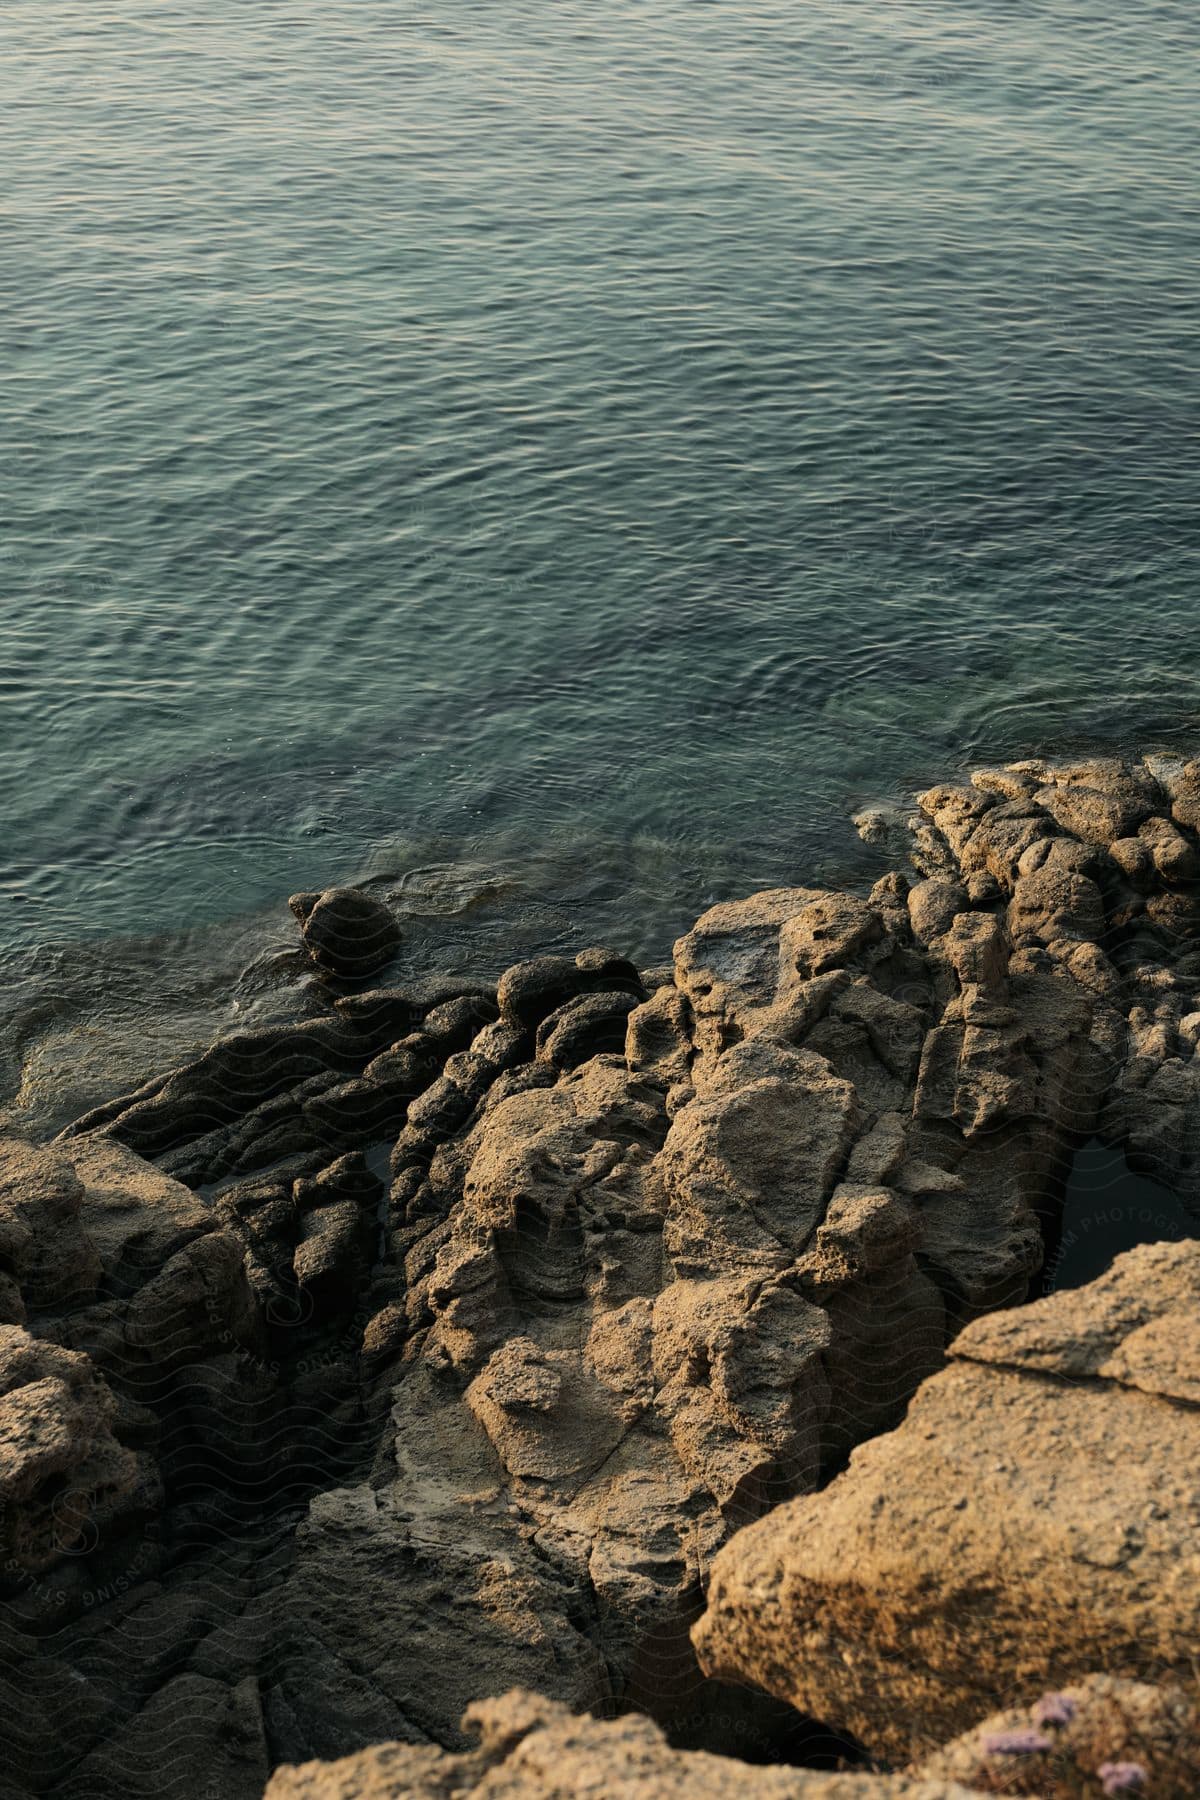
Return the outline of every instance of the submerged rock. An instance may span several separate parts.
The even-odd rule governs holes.
[[[321,967],[343,978],[361,979],[372,975],[393,957],[401,941],[400,927],[385,904],[356,888],[340,887],[317,892],[292,895],[287,903],[300,924],[303,941],[311,956]]]

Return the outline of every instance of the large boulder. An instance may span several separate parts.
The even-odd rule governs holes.
[[[1195,1645],[1200,1637],[1200,1409],[1200,1244],[1190,1242],[1131,1250],[1092,1286],[974,1322],[951,1345],[951,1365],[922,1385],[901,1428],[860,1448],[828,1490],[779,1508],[735,1537],[715,1562],[706,1613],[694,1632],[702,1667],[715,1677],[753,1681],[803,1709],[852,1731],[872,1750],[897,1760],[928,1752],[1010,1696],[1016,1701],[1096,1671],[1196,1689]]]

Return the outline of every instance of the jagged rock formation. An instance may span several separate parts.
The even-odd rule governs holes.
[[[924,1752],[972,1724],[997,1696],[1034,1694],[1089,1671],[1174,1683],[1195,1697],[1200,1617],[1200,1244],[1141,1245],[1091,1286],[973,1322],[951,1345],[951,1365],[921,1386],[900,1429],[856,1450],[846,1471],[820,1495],[792,1502],[740,1534],[716,1561],[707,1612],[696,1630],[702,1665],[728,1679],[748,1679],[851,1730],[870,1748],[897,1761]]]
[[[604,1795],[605,1800],[724,1800],[733,1793],[752,1793],[764,1800],[970,1800],[969,1790],[954,1782],[916,1776],[879,1776],[754,1767],[728,1758],[673,1750],[649,1719],[633,1716],[610,1722],[573,1716],[566,1708],[534,1694],[517,1691],[470,1707],[463,1728],[479,1739],[477,1746],[460,1755],[395,1743],[379,1745],[337,1762],[280,1768],[270,1782],[264,1800],[402,1800],[572,1800],[580,1794]]]
[[[352,1464],[361,1406],[355,1359],[331,1353],[312,1371],[279,1359],[244,1266],[244,1248],[205,1201],[108,1137],[96,1134],[55,1149],[0,1143],[0,1237],[10,1281],[6,1310],[23,1321],[0,1327],[0,1698],[7,1793],[64,1796],[257,1795],[270,1767],[259,1689],[266,1617],[287,1565],[292,1523],[310,1493],[334,1484]]]
[[[171,1721],[184,1717],[231,1793],[249,1792],[266,1762],[340,1755],[376,1738],[461,1746],[461,1712],[480,1695],[516,1683],[578,1706],[649,1708],[680,1741],[704,1746],[712,1709],[689,1640],[714,1557],[731,1530],[828,1479],[854,1445],[890,1427],[962,1325],[1022,1299],[1052,1237],[1070,1147],[1095,1129],[1195,1202],[1200,925],[1194,894],[1200,797],[1198,766],[1026,764],[924,795],[911,842],[915,874],[885,875],[866,897],[797,887],[713,907],[676,946],[672,967],[646,973],[605,947],[518,964],[498,982],[419,990],[364,985],[399,942],[390,922],[340,891],[295,897],[308,951],[323,972],[301,1021],[227,1036],[197,1060],[89,1113],[27,1168],[0,1206],[0,1308],[44,1348],[91,1359],[36,1376],[62,1383],[63,1423],[47,1480],[70,1482],[79,1538],[55,1551],[79,1594],[104,1586],[130,1519],[160,1533],[148,1595],[90,1606],[89,1654],[117,1705],[117,1727],[81,1727],[89,1761],[65,1769],[36,1707],[18,1721],[20,1779],[46,1795],[85,1775],[98,1792],[135,1738],[149,1795]],[[48,1603],[29,1566],[14,1657],[37,1639],[49,1696],[69,1693],[79,1602]],[[56,1545],[33,1474],[11,1488],[11,1527],[23,1544]],[[156,1642],[125,1619],[159,1606],[161,1657],[116,1670],[118,1641]],[[722,1717],[786,1735],[796,1718],[721,1693]],[[185,1657],[162,1648],[199,1632],[205,1642]]]

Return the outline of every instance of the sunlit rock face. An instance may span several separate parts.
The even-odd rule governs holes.
[[[1093,1135],[1198,1207],[1200,914],[1194,887],[1200,776],[1193,765],[1091,763],[1065,769],[1023,763],[922,795],[911,823],[911,864],[858,895],[799,885],[712,907],[676,945],[672,966],[648,973],[605,946],[515,964],[496,986],[374,987],[345,945],[361,936],[369,961],[400,943],[377,913],[333,895],[297,897],[314,970],[305,1019],[236,1034],[84,1118],[14,1174],[0,1196],[0,1296],[11,1324],[95,1368],[94,1403],[64,1426],[60,1472],[72,1480],[73,1544],[46,1530],[32,1488],[25,1539],[71,1573],[53,1607],[27,1568],[18,1647],[44,1671],[48,1709],[66,1692],[82,1596],[118,1723],[87,1726],[96,1776],[184,1709],[195,1731],[237,1738],[228,1791],[249,1791],[271,1759],[339,1756],[374,1738],[461,1746],[463,1709],[482,1695],[520,1684],[577,1706],[642,1705],[673,1729],[706,1711],[689,1629],[702,1609],[714,1559],[733,1530],[826,1483],[856,1445],[892,1428],[961,1328],[1025,1299],[1054,1239],[1072,1150]],[[54,1752],[36,1722],[25,1733],[42,1789],[54,1784]],[[124,1555],[138,1578],[97,1601]],[[190,1648],[157,1664],[164,1640]]]
[[[1139,1245],[1091,1285],[978,1319],[955,1338],[947,1367],[921,1385],[900,1428],[856,1449],[847,1468],[824,1491],[783,1505],[737,1536],[716,1559],[705,1615],[695,1629],[702,1667],[712,1674],[749,1681],[853,1732],[862,1744],[893,1761],[930,1756],[947,1738],[974,1727],[1002,1695],[1023,1699],[1065,1688],[1085,1674],[1164,1683],[1179,1692],[1170,1703],[1135,1696],[1126,1744],[1119,1715],[1095,1733],[1096,1753],[1070,1793],[1100,1792],[1099,1764],[1138,1755],[1138,1741],[1163,1737],[1161,1780],[1143,1790],[1182,1796],[1194,1790],[1196,1750],[1187,1733],[1197,1696],[1194,1648],[1200,1621],[1200,1562],[1195,1547],[1200,1505],[1200,1243]],[[973,1738],[971,1746],[930,1766],[976,1779],[1016,1765]],[[1055,1772],[1049,1713],[1028,1767],[1035,1775]],[[1057,1792],[1049,1783],[994,1791]],[[1002,1729],[1036,1729],[1028,1719],[1006,1722]]]

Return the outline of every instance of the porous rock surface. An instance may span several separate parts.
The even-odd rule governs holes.
[[[274,1774],[263,1800],[530,1800],[574,1800],[581,1795],[605,1796],[605,1800],[724,1800],[734,1793],[752,1793],[764,1800],[968,1800],[969,1791],[956,1782],[921,1776],[879,1776],[754,1767],[730,1758],[672,1750],[656,1725],[643,1716],[605,1722],[573,1715],[561,1704],[518,1690],[471,1707],[463,1723],[479,1744],[461,1755],[395,1743],[379,1745],[339,1761],[282,1767]]]
[[[853,1446],[891,1427],[961,1326],[1021,1300],[1052,1236],[1070,1147],[1094,1130],[1196,1202],[1200,925],[1194,891],[1200,787],[1197,765],[1092,764],[989,770],[921,797],[909,871],[885,875],[866,896],[795,886],[712,907],[678,943],[670,969],[646,973],[606,946],[532,959],[487,982],[367,988],[366,965],[396,949],[392,929],[342,891],[296,897],[305,940],[320,969],[301,1020],[240,1032],[80,1120],[0,1189],[0,1307],[12,1326],[91,1363],[51,1373],[75,1396],[47,1491],[13,1491],[11,1536],[58,1560],[13,1566],[0,1677],[19,1667],[30,1704],[10,1708],[10,1777],[37,1794],[170,1792],[187,1742],[214,1793],[251,1794],[274,1763],[341,1756],[375,1739],[461,1748],[464,1707],[513,1684],[581,1708],[645,1707],[680,1740],[704,1748],[712,1706],[689,1640],[716,1554],[732,1530],[828,1479]],[[46,1528],[45,1504],[67,1482],[71,1531]],[[65,1746],[50,1721],[69,1702],[79,1722]]]
[[[1194,1697],[1177,1688],[1157,1686],[1106,1675],[1092,1675],[1041,1695],[1033,1702],[993,1716],[928,1758],[916,1773],[956,1781],[982,1793],[1036,1796],[1043,1800],[1112,1800],[1118,1796],[1145,1796],[1147,1800],[1183,1800],[1200,1792],[1200,1710]]]
[[[975,1321],[950,1346],[950,1366],[922,1384],[900,1428],[855,1451],[846,1470],[824,1492],[783,1506],[739,1535],[716,1560],[706,1613],[695,1630],[703,1667],[728,1679],[745,1678],[851,1731],[869,1748],[896,1761],[925,1752],[975,1722],[998,1696],[1035,1694],[1089,1672],[1167,1682],[1195,1698],[1200,1627],[1200,1243],[1138,1246],[1089,1287]]]

